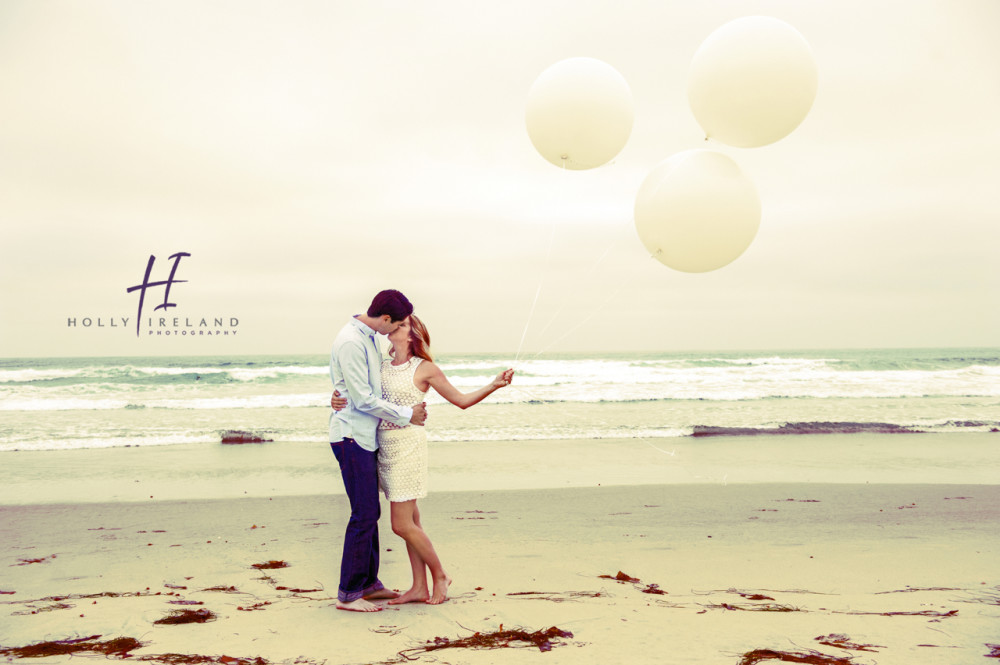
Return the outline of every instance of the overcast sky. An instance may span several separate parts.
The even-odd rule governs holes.
[[[406,292],[431,330],[436,352],[528,352],[998,345],[1000,327],[1000,3],[995,0],[594,1],[564,0],[298,1],[96,1],[3,0],[0,7],[0,356],[327,353],[336,330],[384,287]],[[797,28],[812,47],[818,70],[818,94],[809,115],[795,132],[771,146],[741,150],[705,140],[685,98],[689,65],[700,43],[720,25],[745,15],[773,15]],[[653,166],[677,152],[706,146],[733,157],[756,185],[763,205],[760,230],[746,253],[725,268],[702,274],[679,273],[651,259],[635,233],[632,211],[637,189]],[[634,97],[635,123],[628,144],[612,163],[589,171],[562,171],[536,154],[525,129],[525,104],[532,82],[550,65],[575,55],[602,59],[625,76]],[[150,254],[157,257],[151,279],[165,280],[175,252],[188,252],[178,265],[169,315],[237,331],[235,336],[155,336],[146,322],[136,336],[137,292]],[[143,319],[163,300],[163,289],[148,291]]]

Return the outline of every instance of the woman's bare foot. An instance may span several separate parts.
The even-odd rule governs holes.
[[[425,602],[434,605],[444,603],[448,598],[447,593],[452,580],[449,576],[445,575],[443,579],[434,579],[434,591],[432,597]]]
[[[364,596],[365,600],[373,600],[394,599],[400,596],[399,592],[386,588],[384,588]]]
[[[430,596],[429,590],[425,587],[421,588],[412,588],[395,598],[388,601],[390,605],[402,604],[414,602],[426,602],[429,600]]]
[[[383,608],[376,605],[363,598],[360,598],[356,600],[347,602],[343,601],[338,601],[336,605],[337,609],[348,611],[363,612],[375,612],[382,611]]]

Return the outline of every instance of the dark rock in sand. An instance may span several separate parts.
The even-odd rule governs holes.
[[[236,430],[225,430],[220,432],[221,439],[221,443],[226,444],[240,444],[255,443],[272,442],[273,439],[263,437],[262,434],[250,431]]]
[[[920,430],[890,423],[838,422],[799,422],[797,423],[785,423],[777,427],[767,428],[706,426],[698,425],[693,428],[692,437],[729,436],[780,435],[785,434],[838,434],[871,433],[887,434],[898,433],[919,433]]]

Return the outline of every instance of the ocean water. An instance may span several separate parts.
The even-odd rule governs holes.
[[[478,389],[505,367],[516,368],[515,383],[465,412],[429,393],[429,441],[513,441],[634,438],[648,440],[725,435],[749,437],[758,433],[943,432],[978,432],[1000,430],[1000,349],[908,349],[545,355],[516,360],[507,355],[485,354],[440,357],[437,362],[458,389]],[[326,355],[307,356],[71,358],[0,359],[0,454],[28,451],[181,445],[219,445],[224,431],[239,430],[278,442],[326,442],[330,383]]]

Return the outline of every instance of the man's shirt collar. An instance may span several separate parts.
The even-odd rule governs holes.
[[[362,333],[373,339],[376,333],[376,331],[371,328],[367,325],[359,320],[357,317],[361,315],[355,315],[352,319],[353,325]]]

